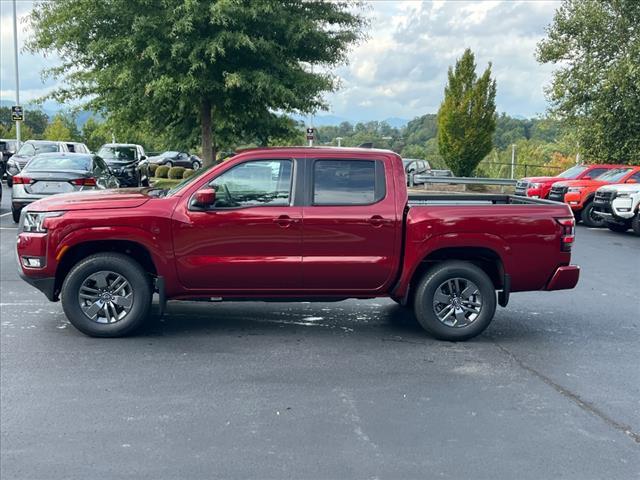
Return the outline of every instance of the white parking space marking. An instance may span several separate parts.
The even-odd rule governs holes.
[[[13,212],[8,211],[10,212],[8,212],[1,214],[0,213],[0,217],[8,216],[8,215],[12,213]]]

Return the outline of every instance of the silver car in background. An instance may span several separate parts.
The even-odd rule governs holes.
[[[34,156],[20,172],[19,174],[13,177],[11,208],[14,222],[18,222],[22,208],[32,202],[56,194],[97,189],[118,188],[119,182],[102,159],[96,155],[76,153],[62,152],[58,153],[47,153]]]

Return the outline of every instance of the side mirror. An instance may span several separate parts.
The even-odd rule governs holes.
[[[142,155],[140,158],[140,161],[148,159],[147,158],[147,156],[146,155]]]
[[[206,188],[197,191],[194,195],[194,203],[196,206],[205,208],[210,207],[214,205],[216,200],[216,190],[212,188]]]
[[[583,177],[583,180],[592,180],[593,178],[591,176],[587,175]]]
[[[635,184],[639,183],[634,179],[632,178],[626,181],[628,182],[625,183],[631,184]]]

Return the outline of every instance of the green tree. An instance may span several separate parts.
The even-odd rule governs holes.
[[[555,71],[552,83],[547,92],[554,113],[575,129],[580,148],[587,158],[594,161],[618,163],[640,163],[640,67],[640,3],[636,0],[565,0],[557,10],[552,23],[547,30],[547,37],[538,44],[537,55],[538,62],[557,64],[559,68]]]
[[[108,128],[104,122],[99,122],[93,117],[89,117],[83,126],[82,131],[82,141],[93,151],[97,151],[103,144],[108,143],[111,139],[110,133]]]
[[[474,56],[470,49],[466,49],[463,55],[456,63],[455,68],[448,68],[448,84],[445,88],[445,96],[438,112],[438,145],[439,153],[456,176],[469,176],[478,164],[492,149],[492,139],[496,124],[495,102],[496,84],[491,78],[491,63],[480,77],[477,77]]]
[[[67,125],[66,121],[62,114],[57,114],[52,121],[46,128],[43,135],[44,139],[49,140],[63,141],[67,141],[72,139],[72,133]]]
[[[175,139],[201,141],[205,164],[212,164],[216,148],[223,146],[231,138],[258,127],[250,122],[268,121],[279,129],[270,114],[276,111],[287,113],[310,112],[325,106],[321,95],[338,87],[330,68],[343,62],[348,48],[361,38],[365,20],[359,12],[359,1],[326,2],[321,0],[263,0],[255,2],[223,0],[100,0],[58,0],[54,2],[38,2],[30,17],[34,35],[29,47],[34,51],[53,50],[63,53],[64,65],[48,71],[51,76],[64,78],[64,86],[53,92],[53,98],[63,101],[74,98],[91,98],[86,106],[95,111],[105,111],[116,121],[131,124],[147,122],[155,132],[163,132]]]
[[[34,106],[28,105],[25,108],[25,119],[22,125],[22,131],[27,127],[29,128],[30,136],[26,136],[22,134],[22,140],[32,139],[36,135],[42,135],[49,122],[49,118],[42,110]],[[11,118],[11,111],[10,107],[0,107],[0,123],[6,132],[13,127],[15,122]]]

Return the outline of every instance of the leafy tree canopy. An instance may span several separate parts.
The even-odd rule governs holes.
[[[469,48],[456,63],[455,68],[449,68],[447,85],[445,89],[445,96],[438,113],[438,147],[441,155],[451,170],[458,176],[469,176],[478,164],[493,148],[492,140],[496,125],[495,110],[496,83],[491,78],[491,64],[478,79],[474,56]]]
[[[178,139],[201,140],[205,162],[211,164],[215,148],[246,131],[255,131],[265,138],[263,121],[275,127],[278,135],[282,125],[274,120],[272,112],[309,112],[324,106],[320,94],[338,87],[329,68],[345,61],[347,49],[361,38],[365,21],[352,1],[327,2],[320,0],[262,0],[258,2],[227,0],[59,0],[37,3],[31,17],[34,35],[29,47],[34,51],[56,50],[65,61],[62,66],[50,70],[48,74],[64,78],[64,85],[52,95],[62,101],[74,98],[89,98],[88,107],[94,111],[105,111],[116,121],[129,123],[147,123],[156,131]]]
[[[575,129],[580,149],[590,161],[618,163],[640,163],[640,5],[637,0],[564,0],[547,31],[547,37],[538,44],[537,55],[538,62],[558,64],[552,83],[547,92],[554,113]]]

